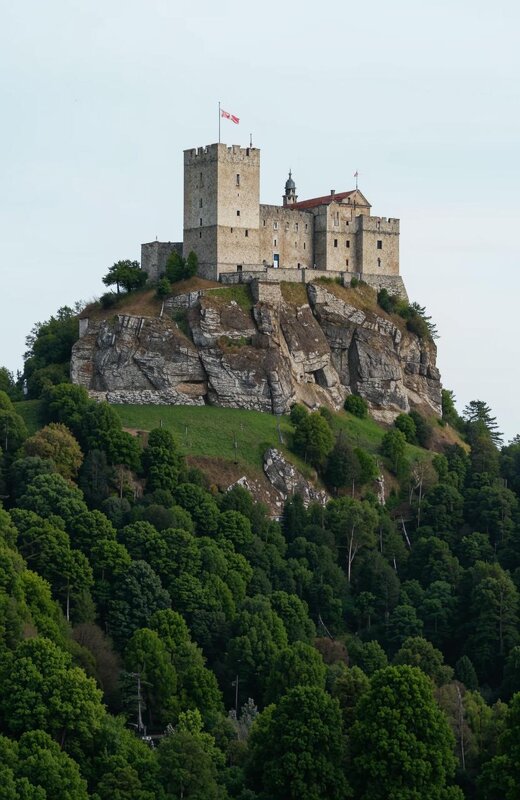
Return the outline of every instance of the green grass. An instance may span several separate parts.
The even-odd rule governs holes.
[[[41,400],[29,400],[14,403],[16,412],[22,417],[26,425],[29,435],[32,435],[38,431],[42,426],[40,419],[40,414]]]
[[[277,418],[272,415],[260,412],[237,409],[220,408],[213,406],[158,406],[114,405],[124,427],[148,431],[161,425],[173,433],[186,452],[192,455],[218,457],[261,468],[263,452],[270,446],[279,448],[299,467],[308,473],[310,469],[288,450],[287,443],[290,439],[292,428],[287,417],[280,417],[280,428],[284,442],[280,444],[277,427]]]
[[[264,451],[271,446],[280,449],[288,459],[308,478],[314,471],[289,449],[292,435],[292,427],[287,416],[280,417],[280,430],[284,442],[279,441],[277,417],[261,412],[210,406],[199,406],[113,405],[124,427],[148,431],[161,425],[172,432],[186,453],[195,456],[219,457],[256,470],[262,469]],[[332,427],[335,434],[342,430],[353,447],[359,447],[377,456],[384,464],[386,460],[379,455],[380,444],[386,430],[370,418],[360,419],[345,411],[333,414]],[[16,410],[23,418],[31,435],[41,427],[39,416],[40,401],[32,400],[15,403]],[[432,452],[407,444],[405,458],[409,462],[431,458]]]
[[[335,433],[343,431],[347,439],[353,447],[359,447],[378,457],[385,464],[386,460],[379,454],[381,442],[388,429],[381,426],[368,417],[361,419],[344,410],[333,415],[332,426]],[[406,462],[420,461],[432,457],[432,453],[417,446],[406,444],[405,456]]]
[[[253,306],[253,301],[249,285],[245,284],[236,284],[221,288],[208,290],[207,295],[208,298],[219,297],[228,302],[234,300],[246,313],[250,312]]]

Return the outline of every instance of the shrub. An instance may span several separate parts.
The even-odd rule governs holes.
[[[329,408],[325,406],[321,406],[319,410],[319,414],[323,417],[329,426],[332,426],[333,420],[333,415]]]
[[[415,423],[411,416],[403,413],[397,417],[394,423],[395,427],[404,434],[407,442],[411,444],[416,444],[417,440]]]
[[[350,284],[351,288],[355,288],[358,287],[359,283],[359,282],[358,278],[354,277],[352,277],[350,281]]]
[[[357,417],[362,419],[367,417],[368,411],[368,405],[366,401],[361,396],[357,395],[349,395],[344,402],[344,406],[345,410],[351,413]]]
[[[112,307],[116,304],[117,300],[117,295],[112,292],[108,292],[101,295],[100,302],[103,309],[107,309]]]
[[[296,403],[291,407],[290,414],[290,421],[295,427],[303,422],[307,417],[309,412],[303,405]]]
[[[416,429],[416,438],[417,442],[421,447],[428,448],[429,446],[433,430],[432,425],[422,416],[416,411],[411,411],[409,415],[410,419],[414,422]]]
[[[158,283],[156,289],[156,297],[161,300],[165,298],[169,295],[171,291],[171,287],[170,282],[165,276]]]
[[[405,451],[406,439],[405,435],[399,430],[394,428],[388,431],[383,438],[381,444],[381,453],[391,461],[394,472],[398,470]]]

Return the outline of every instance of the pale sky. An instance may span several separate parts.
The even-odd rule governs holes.
[[[218,105],[240,117],[240,126],[222,122],[222,142],[248,145],[250,132],[261,151],[261,202],[280,203],[287,172],[291,167],[300,199],[353,188],[353,172],[360,170],[359,185],[377,215],[401,218],[401,271],[411,299],[425,305],[440,329],[438,362],[445,386],[455,391],[460,411],[472,398],[489,402],[507,439],[520,432],[517,409],[520,381],[518,366],[520,169],[519,44],[520,6],[512,0],[495,3],[472,0],[337,2],[265,2],[145,0],[0,0],[1,125],[0,132],[1,217],[0,365],[21,368],[25,337],[35,322],[47,319],[61,306],[101,294],[101,277],[117,259],[139,259],[141,241],[182,239],[182,150],[218,140]]]

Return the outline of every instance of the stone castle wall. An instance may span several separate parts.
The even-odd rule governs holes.
[[[183,242],[161,242],[156,241],[149,243],[141,244],[141,267],[148,275],[150,280],[158,280],[165,270],[168,259],[172,252],[177,251],[181,256],[183,249]]]

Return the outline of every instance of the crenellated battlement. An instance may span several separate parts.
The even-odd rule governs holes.
[[[260,162],[260,149],[251,147],[243,147],[239,145],[233,145],[229,146],[222,143],[215,143],[202,147],[188,149],[184,151],[184,163],[185,167],[216,161],[233,163],[244,162],[259,166]]]

